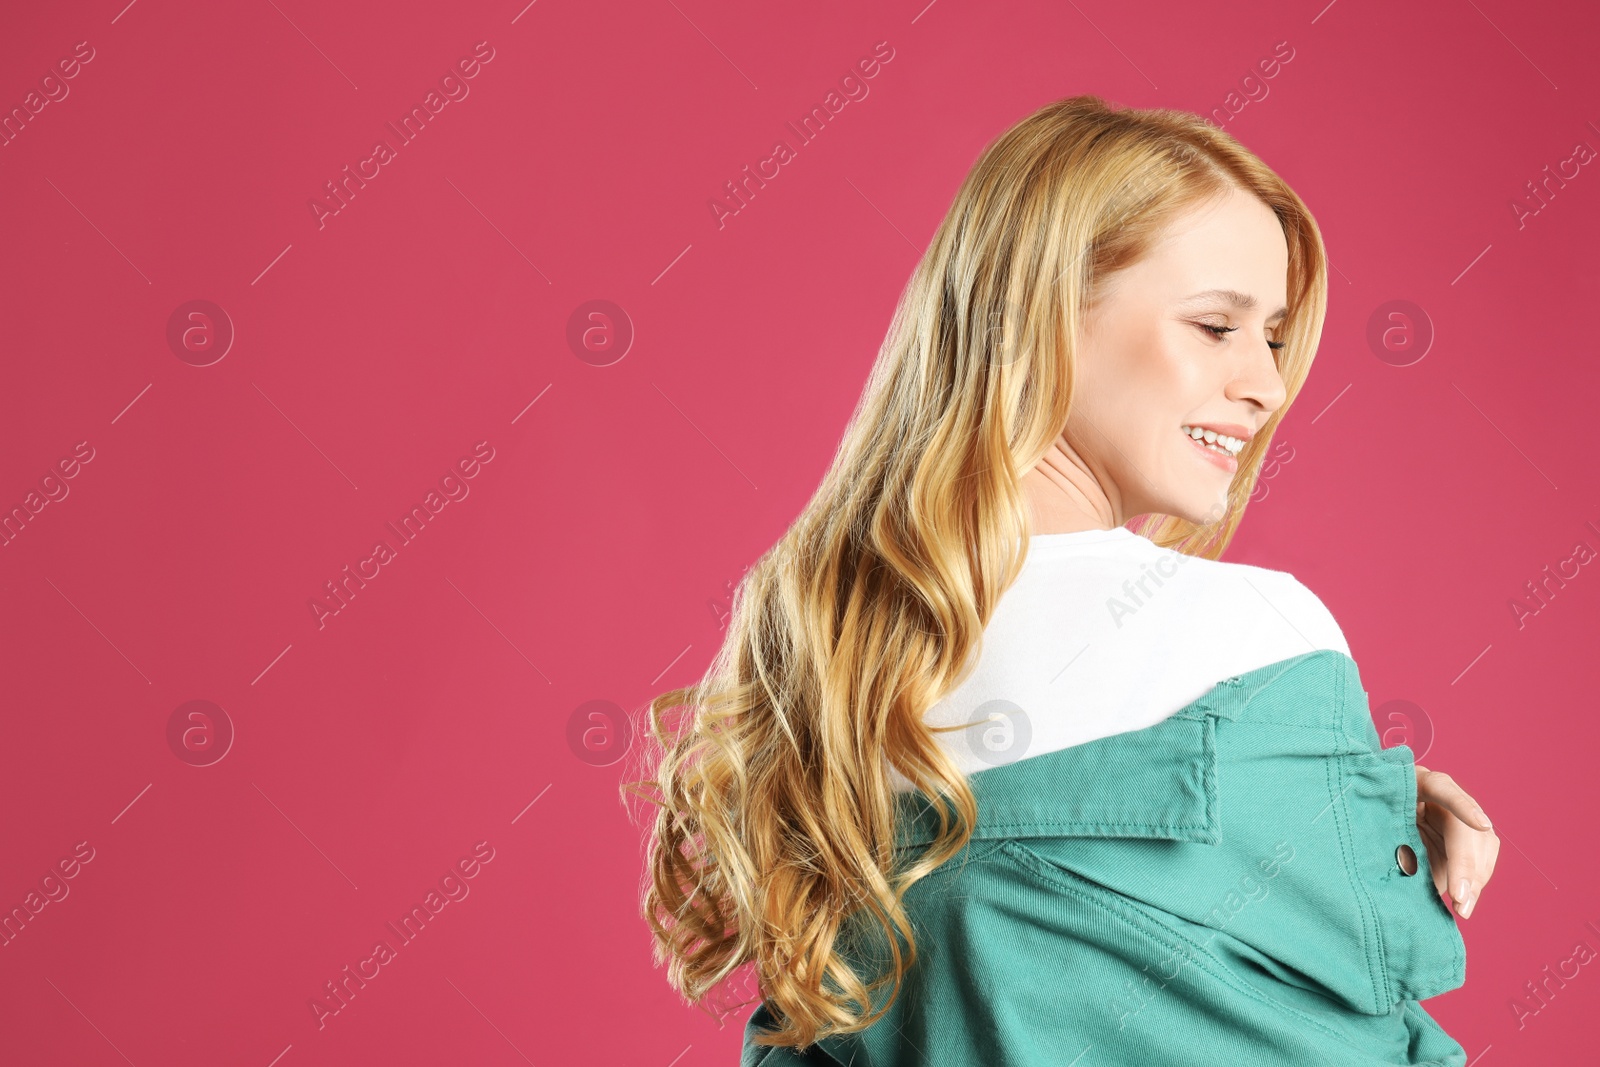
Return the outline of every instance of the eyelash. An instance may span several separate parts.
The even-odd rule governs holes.
[[[1239,327],[1218,327],[1203,323],[1194,323],[1199,327],[1208,331],[1212,332],[1213,336],[1219,339],[1228,333],[1236,331]],[[1281,350],[1286,346],[1286,342],[1267,341],[1269,347],[1275,351]]]

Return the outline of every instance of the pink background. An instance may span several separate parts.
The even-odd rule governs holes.
[[[23,1064],[733,1064],[747,1007],[718,1021],[682,1005],[655,967],[637,907],[641,835],[617,797],[628,713],[665,688],[695,680],[719,643],[729,583],[782,533],[817,484],[858,395],[898,293],[965,173],[987,141],[1038,106],[1078,92],[1211,114],[1294,185],[1322,225],[1334,268],[1322,352],[1230,558],[1291,571],[1322,596],[1348,634],[1386,740],[1409,742],[1483,801],[1504,841],[1497,875],[1468,921],[1468,985],[1427,1005],[1481,1064],[1568,1062],[1591,1052],[1599,979],[1568,960],[1600,949],[1594,834],[1599,579],[1585,566],[1600,543],[1594,435],[1599,172],[1582,161],[1600,147],[1600,14],[1579,3],[1335,4],[804,4],[315,4],[300,0],[218,5],[10,5],[0,37],[0,105],[9,113],[83,40],[94,55],[0,150],[3,269],[0,508],[39,506],[0,546],[5,701],[0,780],[0,912],[51,885],[67,888],[0,949],[0,1061]],[[409,144],[389,130],[481,41],[492,56]],[[876,48],[891,57],[810,144],[789,129]],[[398,952],[321,1027],[311,1003],[382,938]],[[796,157],[720,224],[710,203],[782,138]],[[334,215],[307,206],[382,137],[396,152]],[[387,928],[441,882],[457,894],[408,945]],[[412,544],[389,529],[433,491],[437,512]],[[219,316],[168,323],[195,299],[214,304],[235,335],[218,361]],[[372,577],[340,606],[324,589],[348,566]],[[601,330],[568,342],[594,300],[611,302]],[[92,859],[45,883],[81,841]],[[386,564],[363,564],[380,538],[396,550]]]

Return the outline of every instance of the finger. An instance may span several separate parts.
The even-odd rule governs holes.
[[[1483,834],[1448,813],[1443,819],[1442,833],[1446,855],[1447,889],[1459,916],[1471,918],[1486,880],[1484,869],[1491,850]]]
[[[1491,831],[1481,835],[1478,842],[1479,854],[1479,885],[1480,889],[1485,886],[1492,877],[1498,858],[1500,839]]]
[[[1464,854],[1473,865],[1476,873],[1467,875],[1472,883],[1472,895],[1480,895],[1495,871],[1501,841],[1493,831],[1484,832],[1468,827],[1442,808],[1422,804],[1417,824],[1427,850],[1430,869],[1438,894],[1455,899],[1456,894],[1448,889],[1450,860],[1455,857],[1459,865]],[[1465,844],[1458,842],[1455,851],[1451,850],[1442,830],[1451,826],[1464,837]]]
[[[1492,829],[1492,824],[1480,805],[1445,772],[1431,771],[1419,766],[1417,788],[1419,799],[1436,804],[1448,810],[1464,823],[1480,831],[1486,831]]]
[[[1446,880],[1448,872],[1447,855],[1444,841],[1435,829],[1424,820],[1419,820],[1418,827],[1425,846],[1431,875],[1437,893],[1441,896],[1448,895]]]

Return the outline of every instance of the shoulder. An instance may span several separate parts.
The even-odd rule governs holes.
[[[1315,592],[1288,571],[1235,562],[1206,560],[1216,581],[1236,584],[1249,591],[1244,597],[1246,605],[1256,600],[1270,625],[1284,625],[1303,637],[1310,648],[1324,648],[1350,654],[1348,642],[1332,612]]]

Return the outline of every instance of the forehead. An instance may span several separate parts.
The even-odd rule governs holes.
[[[1210,294],[1206,299],[1270,312],[1285,304],[1288,263],[1287,241],[1277,217],[1265,203],[1246,193],[1231,189],[1228,195],[1196,205],[1174,219],[1140,265],[1145,282],[1152,284],[1165,301],[1183,300],[1200,293]]]

